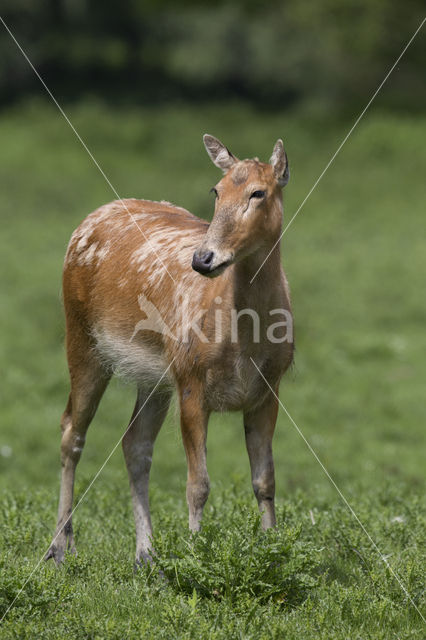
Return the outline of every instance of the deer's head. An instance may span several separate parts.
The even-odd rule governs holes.
[[[202,244],[193,254],[192,268],[205,276],[214,277],[221,274],[226,267],[242,259],[263,247],[267,250],[275,243],[281,231],[282,217],[282,199],[281,188],[285,186],[289,179],[289,170],[287,157],[280,139],[276,142],[269,164],[260,162],[257,158],[240,161],[216,138],[206,134],[203,139],[207,151],[214,164],[224,172],[224,176],[213,189],[216,199],[214,216]]]

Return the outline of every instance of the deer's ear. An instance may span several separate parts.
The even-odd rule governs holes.
[[[216,138],[210,135],[206,134],[203,137],[205,147],[213,163],[225,173],[238,161],[236,157]]]
[[[276,179],[282,188],[288,183],[290,175],[289,169],[289,165],[287,155],[284,149],[282,140],[278,139],[274,147],[270,160],[270,164],[272,165]]]

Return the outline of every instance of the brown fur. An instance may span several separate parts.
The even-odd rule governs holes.
[[[277,152],[272,165],[253,160],[238,161],[217,139],[206,137],[205,143],[211,157],[227,173],[217,186],[218,195],[214,217],[210,225],[183,209],[167,203],[132,199],[110,203],[90,214],[72,235],[65,259],[63,288],[67,335],[66,340],[71,386],[69,401],[62,420],[62,480],[57,530],[48,555],[60,563],[67,547],[74,551],[71,516],[75,467],[80,457],[87,429],[112,373],[118,373],[136,381],[138,396],[131,426],[123,439],[123,447],[129,474],[137,532],[137,562],[150,559],[152,533],[148,501],[148,480],[154,441],[168,408],[172,387],[177,389],[180,405],[182,434],[188,465],[187,495],[191,530],[199,530],[202,511],[208,495],[209,485],[206,463],[206,442],[208,418],[211,411],[239,410],[243,411],[247,446],[251,464],[253,485],[265,527],[274,526],[274,478],[271,442],[277,413],[277,402],[252,364],[252,358],[276,391],[281,377],[292,361],[293,342],[271,344],[266,337],[270,309],[290,309],[288,286],[281,266],[279,246],[273,251],[251,286],[250,281],[281,233],[282,199],[277,170],[286,169],[286,160]],[[136,328],[143,317],[140,306],[140,295],[154,305],[174,336]],[[191,260],[194,253],[203,250],[213,251],[219,264],[230,264],[219,268],[217,278],[207,278],[191,269]],[[207,342],[189,327],[187,341],[179,335],[179,315],[185,295],[190,300],[189,313],[201,319],[198,324]],[[259,317],[260,342],[252,342],[252,318],[242,315],[238,328],[238,340],[232,340],[231,312],[233,308],[238,312],[248,308],[256,310]],[[249,198],[255,190],[267,191],[264,199]],[[221,316],[219,341],[215,340],[218,312]],[[167,366],[169,373],[159,382]]]

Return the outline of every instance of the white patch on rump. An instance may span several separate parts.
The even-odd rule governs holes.
[[[88,249],[81,254],[78,259],[78,264],[91,264],[95,257],[96,252],[98,247],[98,243],[92,243],[88,248]]]
[[[87,235],[83,235],[79,240],[76,246],[76,251],[79,252],[83,250],[87,245],[88,241],[88,237]]]
[[[123,277],[121,277],[118,281],[117,286],[120,288],[124,288],[128,283],[128,282],[127,278]]]
[[[109,222],[116,224],[120,219],[119,215],[122,211],[118,201],[114,201],[97,209],[87,216],[74,232],[71,237],[65,257],[65,264],[71,263],[77,254],[78,258],[78,264],[89,264],[94,256],[95,249],[91,249],[92,245],[89,242],[92,235],[97,226],[102,222],[106,223]],[[101,254],[100,258],[106,257]]]
[[[100,246],[97,251],[95,255],[98,263],[104,261],[108,254],[109,254],[111,242],[107,241],[104,246]]]

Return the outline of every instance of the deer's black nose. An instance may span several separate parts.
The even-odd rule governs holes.
[[[193,256],[192,264],[192,268],[196,271],[202,274],[206,274],[210,272],[212,265],[214,257],[214,253],[211,251],[207,251],[205,252],[195,252]]]

